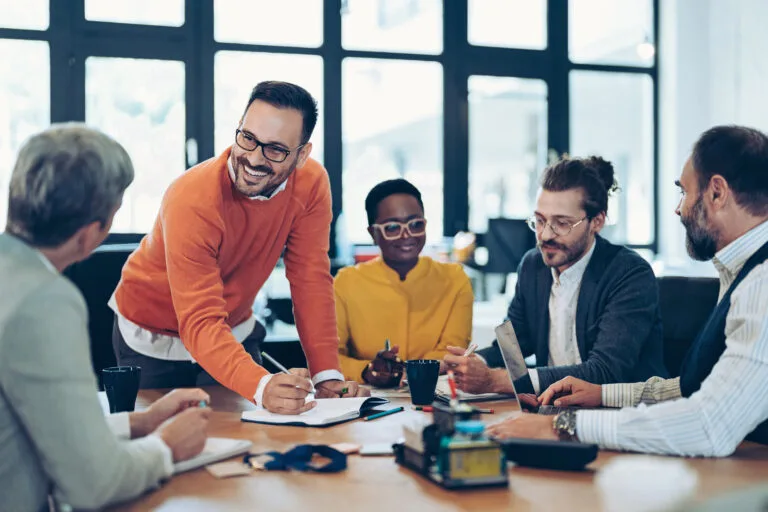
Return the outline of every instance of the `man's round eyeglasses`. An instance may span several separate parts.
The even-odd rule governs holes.
[[[426,219],[422,218],[414,218],[404,223],[395,221],[388,222],[381,224],[372,224],[372,226],[380,231],[384,239],[389,241],[398,239],[403,235],[403,230],[407,230],[408,234],[412,237],[417,237],[424,236],[426,232]]]
[[[559,219],[552,221],[548,221],[540,217],[534,215],[525,220],[526,221],[531,230],[537,233],[542,233],[548,225],[555,236],[566,236],[577,226],[587,219],[586,215],[576,223],[572,223],[564,219]]]
[[[292,150],[289,150],[274,144],[263,143],[250,134],[239,129],[236,129],[236,144],[241,148],[247,151],[254,151],[260,146],[262,149],[262,153],[267,160],[277,163],[283,162],[291,153],[299,150],[304,147],[306,143],[299,146]]]

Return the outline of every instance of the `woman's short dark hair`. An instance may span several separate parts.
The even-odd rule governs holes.
[[[264,81],[256,85],[253,89],[244,112],[246,112],[253,102],[257,100],[267,103],[277,108],[288,108],[297,110],[302,114],[303,124],[301,144],[305,144],[309,141],[317,122],[318,115],[317,102],[308,91],[301,87],[292,83],[277,81]]]
[[[730,125],[714,127],[703,133],[694,146],[692,154],[692,164],[697,174],[700,192],[706,189],[712,177],[717,174],[723,177],[734,194],[735,201],[751,214],[760,216],[768,214],[768,137],[763,133],[755,129],[741,126]]]
[[[375,220],[378,213],[378,207],[381,201],[390,196],[396,194],[407,194],[415,197],[423,211],[424,208],[421,194],[416,187],[406,180],[401,178],[384,181],[376,185],[368,194],[365,201],[365,205],[369,226],[375,223]]]
[[[583,202],[582,207],[585,211],[588,218],[591,219],[603,212],[607,214],[609,196],[619,188],[614,176],[614,169],[611,163],[598,156],[592,156],[584,158],[574,158],[565,155],[562,159],[546,168],[541,179],[542,190],[553,191],[563,191],[579,188],[583,190]]]

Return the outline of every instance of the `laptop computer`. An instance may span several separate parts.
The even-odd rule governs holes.
[[[495,328],[496,335],[501,354],[514,389],[514,382],[518,379],[528,374],[528,370],[515,332],[511,322],[507,320],[502,324]],[[532,405],[520,399],[516,389],[515,390],[515,397],[522,411],[531,412],[548,415],[553,415],[565,410],[574,409],[581,409],[578,407],[557,407],[550,405]]]

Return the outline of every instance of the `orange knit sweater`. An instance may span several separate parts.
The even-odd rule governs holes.
[[[285,189],[268,201],[251,200],[239,194],[233,186],[227,168],[228,149],[221,155],[193,167],[173,182],[165,194],[154,227],[127,261],[115,294],[118,308],[124,317],[149,331],[179,336],[194,359],[216,380],[252,401],[260,379],[269,372],[256,364],[234,337],[230,328],[248,319],[255,297],[283,253],[294,305],[297,328],[312,374],[331,369],[339,369],[333,286],[328,255],[330,225],[332,217],[330,187],[326,170],[311,158],[289,178]]]

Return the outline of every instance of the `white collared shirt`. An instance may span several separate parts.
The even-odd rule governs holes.
[[[560,274],[555,267],[551,268],[553,280],[548,305],[550,322],[549,333],[549,356],[547,365],[551,367],[575,365],[582,362],[578,348],[576,332],[576,318],[578,298],[583,276],[595,249],[596,241],[593,241],[591,248],[583,257]],[[534,390],[537,395],[541,392],[537,370],[531,369],[529,373]]]
[[[670,379],[653,378],[643,383],[602,385],[603,404],[610,407],[627,407],[617,411],[578,411],[577,416],[577,434],[580,441],[597,444],[607,449],[694,456],[725,456],[730,454],[749,432],[768,417],[768,337],[768,261],[755,267],[733,291],[725,325],[726,348],[699,390],[686,399],[682,397],[678,378]],[[768,220],[746,233],[718,252],[713,261],[720,276],[720,300],[748,259],[768,241]]]

